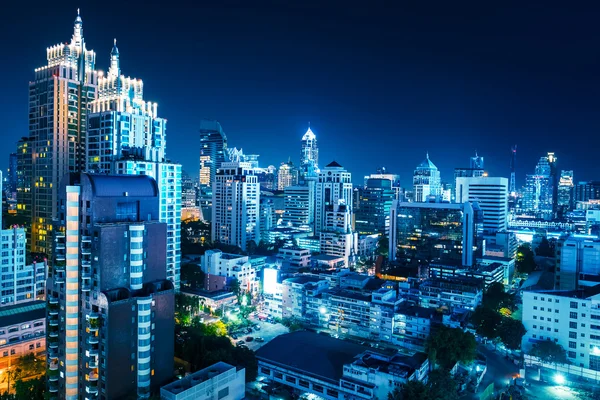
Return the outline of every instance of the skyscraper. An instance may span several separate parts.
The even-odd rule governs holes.
[[[33,176],[32,175],[32,156],[31,151],[32,149],[31,142],[28,137],[23,137],[17,144],[17,208],[17,215],[21,216],[25,222],[26,232],[26,237],[29,244],[31,237],[31,231],[30,227],[32,222],[32,201],[31,184]]]
[[[368,179],[364,188],[360,193],[359,208],[355,210],[355,225],[357,233],[361,235],[382,234],[386,235],[389,229],[389,217],[392,201],[396,199],[395,193],[392,188],[392,181],[388,179]]]
[[[477,202],[483,213],[483,231],[487,234],[491,234],[507,230],[508,204],[508,179],[499,177],[459,177],[456,181],[456,203],[463,203],[467,201],[472,203]]]
[[[573,170],[562,170],[560,176],[558,184],[558,196],[557,201],[558,213],[559,217],[564,217],[565,214],[572,209],[573,203],[573,190],[574,186],[573,175]]]
[[[218,169],[222,163],[226,161],[227,138],[219,122],[215,120],[209,120],[203,119],[200,123],[200,158],[199,181],[201,186],[201,190],[206,188],[211,189]]]
[[[344,169],[339,163],[333,161],[320,171],[316,185],[315,222],[315,233],[319,234],[325,225],[326,219],[326,211],[328,206],[340,204],[344,204],[351,208],[353,191],[352,192],[351,174]]]
[[[553,219],[556,208],[557,187],[556,176],[556,158],[553,153],[548,153],[548,155],[541,157],[535,169],[534,174],[526,176],[526,184],[523,202],[523,210],[527,213],[539,218],[548,219]]]
[[[306,133],[303,135],[301,143],[301,152],[300,173],[303,178],[308,177],[316,177],[319,171],[318,164],[318,149],[316,136],[309,127]]]
[[[438,197],[441,193],[441,184],[440,173],[438,169],[429,158],[429,154],[427,153],[426,158],[422,163],[418,165],[413,174],[414,200],[416,202],[427,202],[429,197],[432,196]]]
[[[278,190],[283,190],[289,186],[293,186],[298,184],[298,171],[291,161],[281,163],[277,174],[278,186]]]
[[[30,248],[32,252],[49,254],[51,250],[52,220],[57,217],[58,187],[61,179],[66,173],[82,171],[85,167],[85,156],[87,115],[90,102],[95,98],[98,75],[95,69],[95,52],[87,49],[83,37],[82,20],[78,12],[74,25],[74,33],[69,43],[63,43],[47,48],[47,65],[36,69],[34,79],[29,85],[29,132],[28,149],[31,153],[31,191],[21,193],[21,205],[31,205],[31,235]],[[25,215],[29,217],[29,210],[25,210]]]
[[[59,211],[54,229],[53,265],[48,278],[47,378],[50,395],[63,399],[111,399],[129,396],[148,398],[151,390],[164,384],[173,376],[174,338],[174,286],[167,278],[165,267],[167,260],[167,225],[159,221],[160,201],[159,187],[152,178],[145,176],[106,175],[81,173],[65,175],[59,190]]]
[[[16,153],[11,153],[9,156],[9,162],[7,172],[7,186],[5,189],[6,192],[10,194],[10,198],[16,198],[17,184],[17,178],[18,158]]]
[[[212,188],[212,227],[211,234],[213,242],[218,241],[222,243],[233,245],[245,250],[248,242],[252,240],[257,244],[260,240],[259,206],[260,194],[260,187],[257,179],[250,164],[245,162],[223,162],[219,168]]]
[[[484,159],[482,156],[478,156],[478,155],[476,151],[475,156],[470,158],[470,168],[473,169],[478,169],[483,170],[484,168]]]
[[[148,175],[155,179],[158,186],[161,205],[159,221],[167,223],[167,261],[166,266],[167,276],[178,291],[180,282],[181,236],[181,165],[169,162],[166,156],[166,120],[158,116],[156,104],[143,99],[143,80],[126,77],[120,71],[120,55],[115,40],[110,56],[110,66],[107,75],[98,79],[98,98],[92,102],[87,134],[87,172],[98,173]]]
[[[284,207],[283,222],[284,226],[301,227],[313,226],[314,222],[314,193],[312,193],[314,186],[287,186],[284,191]]]

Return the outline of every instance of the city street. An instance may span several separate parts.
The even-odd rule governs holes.
[[[494,387],[496,392],[504,388],[509,384],[512,383],[512,378],[519,373],[519,368],[512,361],[508,360],[501,354],[496,351],[488,349],[486,345],[480,344],[477,349],[479,353],[485,356],[487,361],[487,371],[479,387],[478,392],[473,398],[479,398],[478,395],[485,390],[490,383],[494,382]]]

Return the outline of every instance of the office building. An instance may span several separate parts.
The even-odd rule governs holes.
[[[390,211],[389,250],[389,259],[412,263],[427,263],[441,260],[452,261],[467,266],[472,266],[476,256],[481,253],[482,247],[477,233],[481,222],[481,211],[476,203],[451,204],[441,203],[410,203],[394,201]]]
[[[209,120],[203,119],[200,123],[200,158],[199,181],[202,189],[210,189],[215,181],[216,174],[218,169],[223,162],[227,161],[227,138],[219,122],[214,120]]]
[[[487,234],[492,234],[507,230],[508,206],[508,178],[485,177],[473,178],[460,177],[456,179],[456,203],[463,203],[467,201],[472,203],[477,202],[483,213],[483,231]]]
[[[30,190],[21,192],[19,204],[26,207],[23,216],[31,217],[30,252],[51,254],[52,221],[57,218],[58,190],[60,181],[65,174],[85,170],[85,156],[87,117],[90,104],[96,96],[98,74],[95,70],[95,53],[87,48],[83,36],[82,20],[78,12],[74,25],[74,31],[70,42],[58,44],[47,48],[47,65],[36,69],[34,79],[29,84],[29,138],[27,142],[27,156],[31,163],[31,178],[27,178]],[[23,146],[25,142],[20,142],[19,147]]]
[[[43,301],[45,294],[45,286],[47,263],[45,257],[39,256],[35,256],[30,264],[27,263],[26,256],[26,233],[24,228],[18,227],[14,227],[7,229],[0,229],[0,261],[2,266],[0,278],[0,307],[9,305],[13,305],[38,299]],[[0,171],[0,192],[2,192],[2,174]],[[0,214],[0,228],[3,226],[3,216]]]
[[[35,357],[43,357],[46,349],[45,328],[46,330],[46,305],[45,301],[31,301],[26,303],[16,305],[0,307],[0,375],[6,377],[7,372],[17,367],[19,362],[19,358],[32,353]]]
[[[281,262],[283,272],[284,271],[299,271],[306,270],[310,269],[311,265],[311,254],[310,250],[294,246],[289,246],[280,248],[277,255],[277,259]]]
[[[300,174],[304,179],[318,176],[319,171],[318,162],[318,149],[316,136],[309,127],[307,131],[303,136],[301,141]]]
[[[402,193],[402,189],[400,185],[400,175],[387,173],[386,168],[382,167],[377,169],[377,173],[368,175],[364,177],[364,185],[366,188],[368,179],[382,179],[389,180],[391,185],[391,189],[393,190],[394,194],[394,199],[399,200]]]
[[[278,170],[277,175],[278,185],[277,190],[283,190],[290,186],[294,186],[298,184],[298,170],[291,161],[286,162],[282,163]]]
[[[364,189],[361,191],[358,204],[358,209],[355,208],[355,229],[359,235],[387,234],[389,227],[389,217],[391,204],[395,197],[394,191],[392,190],[391,181],[386,179],[368,179]]]
[[[436,198],[440,196],[441,192],[441,182],[440,173],[438,169],[429,158],[429,154],[427,153],[426,158],[422,163],[418,165],[413,174],[413,179],[414,201],[417,202],[427,202],[431,197]]]
[[[212,229],[211,233],[213,242],[217,241],[223,243],[237,246],[244,250],[250,240],[258,244],[260,237],[259,207],[260,203],[260,188],[256,177],[249,163],[243,162],[224,162],[219,169],[213,186]]]
[[[279,336],[259,349],[256,354],[258,360],[259,374],[271,382],[287,386],[303,393],[309,393],[327,400],[335,400],[344,398],[385,399],[392,390],[411,380],[426,381],[430,364],[425,353],[416,353],[411,356],[402,355],[396,352],[392,354],[348,341],[333,338],[328,336],[306,331],[299,331]]]
[[[477,152],[476,152],[474,157],[470,157],[470,168],[473,169],[483,170],[484,168],[484,157],[480,156],[478,156]]]
[[[258,289],[258,283],[256,270],[249,261],[249,257],[241,255],[235,254],[224,253],[219,250],[209,250],[202,256],[201,267],[203,272],[208,276],[218,276],[226,278],[226,285],[230,285],[233,280],[237,280],[241,290],[250,293],[254,295]]]
[[[284,189],[284,212],[282,221],[284,226],[299,227],[308,227],[312,228],[314,224],[314,185],[309,185],[305,186],[289,186]]]
[[[556,207],[558,183],[556,167],[557,159],[552,152],[547,154],[549,155],[541,157],[535,169],[534,174],[528,175],[526,177],[525,194],[524,192],[522,207],[524,212],[536,217],[549,220],[553,218],[556,212]]]
[[[22,137],[17,144],[17,185],[16,189],[17,193],[17,204],[16,208],[18,217],[19,215],[25,222],[26,232],[28,243],[31,239],[31,230],[30,228],[32,220],[32,198],[31,194],[32,170],[32,159],[31,152],[32,148],[28,137]]]
[[[451,195],[450,202],[457,202],[456,197],[456,188],[458,187],[457,180],[459,178],[478,178],[484,176],[484,170],[475,168],[455,168],[454,172],[453,189],[450,195]]]
[[[421,306],[428,308],[438,308],[445,307],[451,310],[465,310],[472,311],[481,303],[484,289],[484,281],[481,279],[463,276],[443,279],[439,278],[433,278],[426,280],[418,285],[417,290],[417,297]]]
[[[160,195],[158,185],[148,176],[126,175],[106,175],[81,173],[66,175],[59,190],[59,215],[54,227],[54,242],[53,261],[47,284],[47,316],[48,324],[47,341],[49,370],[59,372],[48,374],[48,390],[52,396],[64,399],[79,399],[84,398],[115,399],[133,395],[139,398],[148,398],[151,390],[156,390],[172,378],[174,366],[174,285],[166,276],[167,250],[167,224],[159,221],[160,209]]]
[[[245,368],[238,369],[234,366],[221,362],[219,362],[206,368],[188,375],[181,379],[162,387],[160,390],[162,400],[192,400],[215,396],[216,399],[223,400],[241,400],[245,398]]]
[[[574,202],[586,202],[590,200],[600,200],[600,181],[584,181],[577,183],[574,187]]]
[[[16,153],[11,153],[9,156],[9,162],[7,171],[5,192],[7,193],[7,198],[16,199],[17,185],[18,180],[17,176],[18,162],[18,158]]]
[[[340,204],[344,204],[351,208],[352,202],[352,191],[351,174],[344,169],[339,163],[333,161],[320,171],[316,185],[315,222],[315,231],[317,234],[321,232],[325,226],[326,215],[326,211],[329,206]]]
[[[110,67],[107,74],[98,79],[98,98],[91,102],[91,112],[89,116],[87,136],[87,171],[91,173],[111,174],[146,175],[154,178],[159,187],[160,207],[160,221],[167,223],[167,262],[166,266],[167,276],[179,291],[181,247],[181,165],[169,162],[166,156],[166,120],[158,116],[157,104],[144,100],[143,91],[143,80],[127,77],[120,72],[120,55],[115,40],[110,57]]]
[[[579,289],[585,286],[594,286],[600,283],[600,239],[576,235],[572,235],[566,238],[562,238],[557,241],[556,248],[557,262],[555,276],[556,281],[555,288],[561,290],[574,290]]]
[[[582,374],[593,380],[598,380],[597,373],[600,369],[600,285],[574,290],[524,291],[522,295],[523,301],[523,308],[522,321],[526,331],[522,339],[522,348],[524,353],[528,353],[534,344],[546,340],[552,341],[563,347],[567,354],[567,358],[574,374]],[[526,355],[525,363],[530,366],[533,361],[531,357]]]
[[[567,212],[573,208],[573,191],[574,187],[573,176],[573,171],[571,170],[568,171],[562,170],[560,176],[558,184],[558,192],[557,205],[560,218],[565,217]]]

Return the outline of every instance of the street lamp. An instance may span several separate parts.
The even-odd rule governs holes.
[[[327,313],[327,308],[323,306],[319,308],[319,312],[324,315],[325,314]]]
[[[556,384],[560,386],[564,385],[566,381],[563,375],[562,375],[558,373],[554,375],[554,380]]]

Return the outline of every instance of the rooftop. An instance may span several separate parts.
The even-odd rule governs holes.
[[[0,307],[0,327],[5,327],[21,323],[38,319],[44,319],[46,316],[46,305],[45,301],[32,301],[26,303]]]
[[[575,290],[540,290],[534,292],[538,293],[563,297],[575,298],[582,299],[586,299],[593,296],[600,294],[600,284],[592,287],[585,287],[581,289]]]
[[[112,175],[90,174],[83,174],[88,177],[94,193],[98,197],[119,197],[123,196],[142,197],[154,197],[158,196],[158,189],[155,180],[148,176],[144,175]]]
[[[343,365],[352,363],[356,357],[371,348],[347,341],[333,338],[329,336],[306,331],[299,331],[278,336],[255,352],[258,360],[279,365],[286,368],[292,369],[311,376],[338,384],[343,374]]]
[[[237,368],[224,362],[219,362],[211,366],[191,374],[181,379],[162,387],[161,389],[170,393],[177,394],[183,391],[200,384],[224,373]]]

